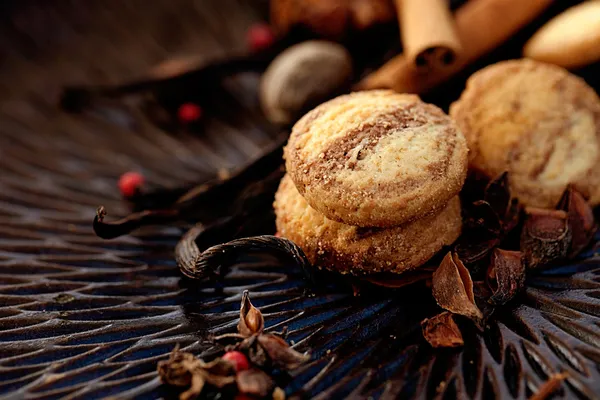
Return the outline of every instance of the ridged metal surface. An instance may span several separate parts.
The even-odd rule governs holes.
[[[458,350],[432,350],[421,338],[419,321],[435,312],[430,290],[422,286],[355,297],[335,284],[315,291],[302,280],[302,271],[261,258],[234,267],[219,290],[210,284],[185,281],[174,264],[173,249],[186,226],[146,228],[133,235],[107,241],[96,238],[90,226],[97,205],[104,205],[114,217],[128,213],[115,187],[119,174],[132,169],[141,171],[152,183],[172,186],[214,176],[219,168],[238,166],[254,158],[278,134],[259,117],[255,94],[258,76],[233,77],[227,85],[231,98],[216,102],[224,107],[222,114],[209,116],[206,132],[199,136],[163,133],[135,112],[111,104],[97,110],[96,115],[70,116],[55,107],[56,94],[64,83],[123,82],[168,55],[193,48],[208,57],[243,46],[244,27],[259,16],[249,4],[222,0],[218,2],[157,2],[141,11],[148,2],[123,2],[117,11],[101,1],[55,3],[30,2],[29,6],[11,10],[11,22],[3,25],[3,61],[0,86],[5,89],[0,108],[0,398],[157,398],[174,396],[177,392],[160,384],[155,367],[177,345],[204,358],[216,352],[207,337],[235,330],[242,289],[249,289],[254,304],[263,310],[269,331],[287,326],[296,348],[310,351],[313,360],[292,375],[286,393],[318,398],[367,397],[527,398],[554,372],[568,371],[570,375],[558,397],[595,398],[600,392],[600,258],[590,249],[572,264],[530,277],[525,293],[512,304],[498,311],[481,335],[469,325],[463,326],[466,346]],[[36,14],[55,17],[48,22],[33,25]],[[228,106],[238,117],[227,118]]]

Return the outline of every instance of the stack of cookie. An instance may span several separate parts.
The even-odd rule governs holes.
[[[379,272],[403,273],[422,265],[444,246],[452,243],[460,234],[462,223],[458,194],[462,187],[467,173],[467,145],[464,137],[452,120],[437,107],[423,102],[416,96],[378,90],[344,95],[323,104],[311,111],[296,123],[285,150],[287,174],[283,179],[275,198],[276,223],[279,234],[297,243],[315,265],[343,273],[363,274]]]

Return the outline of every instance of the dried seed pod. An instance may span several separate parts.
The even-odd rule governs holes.
[[[525,266],[523,262],[523,254],[519,251],[510,251],[498,249],[493,250],[487,276],[488,280],[488,284],[492,290],[493,294],[488,300],[491,304],[498,305],[505,304],[523,289],[525,282]]]
[[[237,374],[236,379],[239,392],[260,398],[263,398],[270,394],[273,390],[275,385],[272,378],[264,372],[258,369],[248,369]]]
[[[550,265],[561,259],[566,258],[571,242],[571,231],[569,228],[568,217],[567,213],[561,210],[551,210],[535,208],[526,208],[527,216],[521,236],[521,250],[524,254],[527,263],[527,267],[532,269]]]
[[[262,333],[264,326],[264,318],[260,310],[253,306],[250,300],[248,291],[247,290],[243,292],[240,311],[240,320],[238,324],[238,332],[242,335],[248,337],[252,335]]]
[[[435,348],[442,347],[456,347],[464,345],[463,338],[459,328],[454,321],[452,313],[445,311],[431,318],[426,319],[421,322],[421,325],[424,338],[429,342],[431,346]]]
[[[589,244],[593,237],[598,227],[596,223],[592,208],[582,195],[571,186],[569,186],[564,193],[559,203],[558,208],[568,213],[569,228],[572,234],[571,245],[569,251],[569,257],[575,256]]]
[[[258,344],[262,347],[269,357],[273,365],[287,370],[291,370],[295,369],[310,359],[309,355],[300,353],[290,347],[288,343],[280,337],[272,334],[262,334],[257,337]]]
[[[475,303],[473,288],[473,283],[469,272],[457,255],[449,252],[442,261],[439,267],[433,275],[432,286],[432,293],[437,303],[443,308],[453,313],[465,316],[473,320],[477,323],[481,322],[483,315]]]
[[[333,96],[340,93],[351,78],[352,72],[352,61],[350,55],[344,47],[334,43],[323,41],[308,41],[290,47],[275,58],[263,75],[260,87],[260,96],[262,108],[268,119],[275,123],[287,124],[292,122],[304,112]]]

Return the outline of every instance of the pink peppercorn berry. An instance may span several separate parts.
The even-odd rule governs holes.
[[[251,50],[256,52],[262,50],[269,48],[275,41],[275,37],[273,32],[271,28],[268,24],[263,23],[259,23],[250,27],[247,33],[247,39],[248,45]]]
[[[131,197],[137,193],[145,182],[145,178],[140,173],[136,172],[126,172],[119,178],[118,185],[120,192],[123,197]]]
[[[246,356],[242,353],[238,351],[229,351],[222,356],[222,359],[230,362],[234,365],[236,372],[244,371],[250,368],[249,362]]]
[[[198,105],[194,103],[188,103],[181,104],[178,109],[177,114],[179,121],[183,124],[188,124],[194,122],[198,120],[202,117],[202,108]]]

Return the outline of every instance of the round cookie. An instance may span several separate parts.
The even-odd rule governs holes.
[[[286,168],[299,191],[310,205],[328,218],[346,224],[364,227],[393,227],[444,207],[461,189],[467,172],[467,147],[465,138],[448,116],[435,106],[424,103],[415,95],[398,94],[387,90],[375,90],[344,95],[322,104],[308,113],[295,124],[285,150]]]
[[[311,262],[315,265],[342,273],[363,274],[381,272],[401,273],[419,267],[445,246],[454,242],[460,234],[462,222],[459,196],[454,196],[438,214],[431,214],[404,225],[388,229],[355,227],[330,220],[309,206],[297,190],[290,177],[285,175],[276,194],[274,203],[277,229],[282,236],[293,241],[302,248]]]
[[[466,88],[459,100],[451,106],[450,113],[466,136],[470,151],[470,166],[492,178],[508,170],[511,191],[520,201],[529,206],[553,208],[568,184],[574,184],[575,188],[588,197],[593,205],[600,204],[600,98],[583,80],[559,67],[526,59],[502,62],[482,69],[469,78]]]

